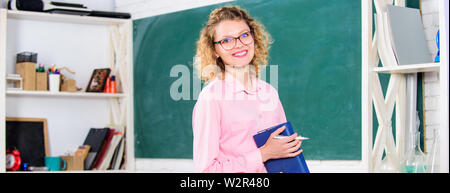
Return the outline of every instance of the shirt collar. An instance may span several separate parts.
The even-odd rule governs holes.
[[[256,77],[252,77],[253,85],[252,83],[253,88],[249,90],[247,89],[245,89],[244,85],[234,77],[231,73],[225,72],[225,76],[224,81],[227,89],[231,89],[233,92],[234,93],[244,92],[247,94],[257,94],[258,90],[261,90],[258,79]]]

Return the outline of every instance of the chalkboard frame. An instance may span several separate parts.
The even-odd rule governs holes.
[[[32,118],[14,117],[6,117],[6,122],[5,127],[9,126],[8,125],[7,123],[10,122],[19,122],[23,123],[30,122],[35,122],[42,123],[43,127],[42,129],[44,141],[44,152],[45,156],[49,156],[50,154],[48,140],[48,132],[47,123],[47,119],[43,118]],[[19,128],[13,128],[16,129],[21,129]],[[10,126],[9,128],[11,128]],[[8,129],[7,127],[6,129]],[[7,146],[6,148],[8,148]]]

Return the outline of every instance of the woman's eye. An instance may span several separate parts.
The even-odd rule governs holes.
[[[249,36],[248,32],[241,34],[241,37],[248,37]]]
[[[222,43],[227,43],[232,42],[233,38],[226,38],[222,40]]]

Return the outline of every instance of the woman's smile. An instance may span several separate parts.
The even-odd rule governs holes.
[[[242,58],[246,56],[247,56],[248,50],[243,50],[236,52],[232,54],[234,57]]]

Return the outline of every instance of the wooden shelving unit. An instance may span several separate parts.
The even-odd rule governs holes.
[[[448,51],[446,45],[441,43],[441,63],[436,63],[414,64],[397,66],[395,65],[385,65],[382,67],[377,67],[379,59],[379,35],[376,39],[373,30],[373,0],[361,0],[362,16],[362,120],[363,161],[366,168],[367,172],[374,172],[374,167],[377,161],[379,161],[384,147],[394,150],[394,157],[401,159],[403,155],[405,124],[404,124],[406,104],[406,75],[410,73],[425,72],[438,72],[440,80],[440,126],[439,147],[440,151],[438,163],[440,167],[439,172],[448,172],[449,157],[448,118],[449,114],[448,93],[449,78],[448,71]],[[444,1],[439,1],[440,35],[441,42],[445,42],[447,37],[444,15]],[[382,92],[378,77],[378,73],[384,73],[391,74],[388,90],[385,97]],[[380,128],[374,144],[373,127],[373,112],[375,109]],[[390,120],[394,104],[396,109],[394,116],[396,120],[396,132],[395,143],[392,131],[392,124]],[[400,0],[394,2],[399,6],[404,6],[405,2]],[[386,61],[392,61],[387,55],[383,55]],[[377,34],[382,33],[380,29]],[[376,140],[381,137],[383,140]],[[385,62],[388,64],[393,62]]]
[[[97,170],[80,172],[131,172],[135,170],[134,146],[133,98],[132,23],[132,19],[120,19],[35,12],[0,9],[0,75],[0,121],[2,125],[0,129],[0,149],[5,150],[6,142],[6,117],[37,117],[46,118],[48,123],[50,146],[50,153],[67,142],[81,146],[90,128],[95,127],[105,127],[109,125],[125,125],[125,153],[126,161],[125,170],[109,170],[103,171]],[[37,30],[36,36],[49,41],[60,41],[61,47],[56,46],[48,53],[42,55],[48,59],[57,58],[61,53],[69,51],[72,57],[66,57],[55,64],[77,69],[75,77],[77,83],[82,82],[82,87],[87,82],[93,69],[108,67],[114,72],[121,85],[120,92],[115,94],[83,92],[68,92],[61,92],[14,90],[7,90],[6,85],[6,74],[14,73],[15,63],[9,58],[14,58],[17,53],[29,49],[39,53],[38,62],[40,57],[40,48],[49,45],[43,44],[35,45],[31,42],[22,42],[23,29],[30,29],[28,25],[35,25]],[[6,172],[5,153],[0,153],[0,172]],[[91,53],[79,48],[79,44],[88,47],[94,47],[94,51],[100,50],[100,54]],[[75,30],[67,30],[64,36],[59,34],[57,28],[70,28],[76,26]],[[88,36],[93,35],[92,39],[72,40],[73,48],[65,44],[71,44],[71,39]],[[101,39],[102,45],[97,44],[91,45],[89,40]],[[94,59],[107,58],[100,61],[111,61],[101,63]],[[63,156],[59,152],[50,156]],[[53,105],[54,101],[58,101],[59,105]],[[99,28],[99,30],[92,32],[93,28]],[[60,40],[51,38],[59,36]],[[19,45],[26,45],[18,49]],[[64,105],[70,106],[65,109]],[[12,33],[8,33],[11,29]]]

